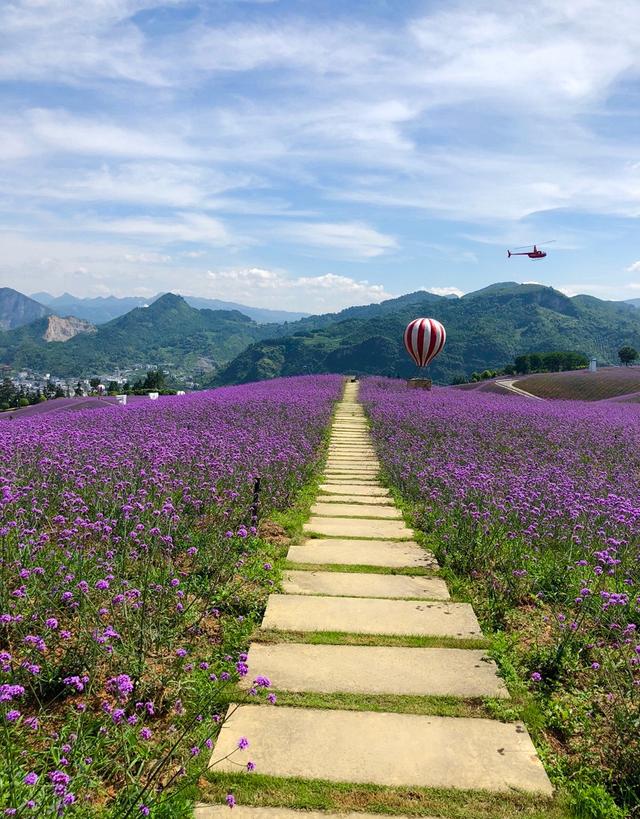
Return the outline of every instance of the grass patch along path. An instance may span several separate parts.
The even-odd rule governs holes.
[[[303,526],[308,539],[291,547],[287,558],[297,567],[285,580],[284,591],[270,596],[262,626],[249,652],[250,681],[266,677],[279,698],[276,704],[229,706],[234,710],[219,735],[202,794],[219,805],[229,793],[256,819],[285,815],[272,810],[288,808],[303,819],[310,808],[327,812],[326,817],[351,811],[389,814],[496,819],[504,816],[559,817],[564,815],[524,724],[494,717],[509,710],[485,708],[481,703],[496,698],[509,703],[507,690],[483,650],[485,642],[470,604],[449,601],[443,580],[424,580],[425,567],[437,571],[436,559],[414,541],[414,533],[399,516],[395,502],[382,485],[356,383],[347,383],[342,401],[338,404],[329,444],[328,465],[311,521]],[[214,805],[200,807],[198,816],[218,816]],[[335,639],[318,640],[321,635],[337,635]]]

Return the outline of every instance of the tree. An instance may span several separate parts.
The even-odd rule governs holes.
[[[638,359],[639,355],[638,351],[634,348],[628,345],[621,348],[618,352],[618,356],[622,364],[627,366]]]
[[[74,390],[74,395],[77,397],[81,397],[85,394],[84,393],[82,385],[80,381],[78,381]]]
[[[135,382],[134,389],[141,390],[159,391],[165,388],[166,380],[165,373],[160,369],[148,371],[144,380],[139,380]]]

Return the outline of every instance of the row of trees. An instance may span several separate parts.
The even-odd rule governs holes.
[[[145,394],[149,392],[157,392],[165,394],[174,394],[175,390],[169,388],[167,384],[167,378],[165,373],[160,369],[148,371],[145,377],[138,379],[132,383],[126,381],[123,385],[115,381],[111,381],[104,385],[106,393],[110,395],[123,394]],[[96,395],[101,382],[99,378],[94,377],[88,381],[93,391]]]
[[[49,380],[42,390],[37,388],[33,389],[28,389],[22,386],[16,386],[9,377],[5,377],[0,384],[0,410],[6,410],[23,407],[39,403],[46,400],[65,396],[65,391]]]
[[[590,361],[584,354],[570,351],[554,351],[541,353],[531,353],[517,356],[514,361],[514,372],[521,375],[530,373],[547,372],[556,372],[580,369],[587,367]]]

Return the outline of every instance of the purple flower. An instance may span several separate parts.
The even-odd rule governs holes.
[[[233,808],[236,804],[236,800],[233,794],[229,793],[230,794],[227,794],[225,799],[226,803],[229,807],[229,808]]]
[[[125,674],[121,674],[108,680],[105,687],[111,693],[115,694],[121,702],[125,702],[133,692],[134,684],[129,675]]]
[[[28,785],[32,786],[36,784],[39,778],[37,774],[33,771],[26,774],[23,779],[23,782]]]
[[[0,687],[0,702],[7,702],[24,695],[25,691],[24,687],[19,685],[3,684]]]
[[[245,737],[241,737],[238,741],[237,745],[238,749],[242,750],[246,749],[249,745],[249,740]]]

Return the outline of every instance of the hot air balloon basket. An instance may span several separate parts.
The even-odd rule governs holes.
[[[432,386],[432,380],[427,378],[412,378],[407,380],[407,384],[408,388],[413,389],[418,389],[431,390]]]

